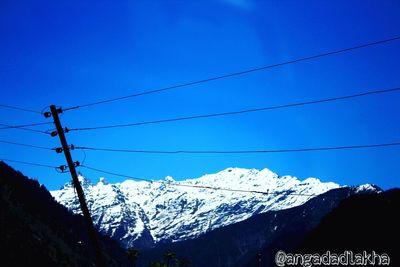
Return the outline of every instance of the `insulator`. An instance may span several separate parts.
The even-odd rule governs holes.
[[[67,166],[65,165],[61,165],[57,168],[61,170],[61,172],[64,172],[67,168]]]
[[[47,118],[51,117],[51,112],[44,112],[43,114],[45,118]]]

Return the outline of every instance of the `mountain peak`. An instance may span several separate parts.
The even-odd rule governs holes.
[[[377,192],[379,193],[384,191],[379,187],[373,184],[371,184],[367,183],[362,185],[356,186],[356,193],[364,193]]]
[[[319,178],[310,177],[301,182],[303,184],[318,184],[322,182],[318,179]]]
[[[92,182],[87,178],[83,176],[80,174],[78,174],[78,179],[82,187],[84,187],[93,186]],[[74,187],[72,179],[71,181],[64,184],[65,185],[61,187],[60,190],[67,190]]]
[[[93,185],[90,179],[83,176],[84,175],[79,174],[78,177],[78,179],[81,185],[82,186],[84,187],[93,186]]]
[[[107,185],[108,183],[105,177],[100,177],[99,180],[100,181],[96,184],[99,185]]]
[[[168,176],[167,175],[164,179],[164,182],[169,183],[173,183],[176,181],[172,178],[174,177]]]

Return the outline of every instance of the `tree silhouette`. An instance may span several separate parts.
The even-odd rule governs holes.
[[[154,262],[150,264],[149,267],[166,267],[166,264],[162,262]]]
[[[173,259],[175,259],[175,253],[171,252],[172,251],[168,251],[164,253],[164,259],[166,263],[166,266],[169,267],[170,267],[170,264]]]
[[[135,267],[136,265],[137,258],[138,258],[140,254],[139,250],[133,248],[129,248],[127,251],[127,254],[128,258],[132,264],[132,267]]]
[[[188,259],[184,258],[181,258],[177,259],[177,267],[189,267],[191,266],[191,262]]]
[[[170,251],[166,251],[163,255],[163,260],[161,261],[153,262],[147,267],[188,267],[192,266],[191,262],[188,259],[184,258],[177,258],[176,254],[174,252]]]

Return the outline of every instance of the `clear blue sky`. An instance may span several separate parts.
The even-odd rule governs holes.
[[[1,104],[15,105],[40,110],[50,104],[66,107],[248,69],[389,38],[400,35],[400,1],[265,1],[243,0],[187,1],[27,1],[13,0],[0,2],[0,76]],[[278,149],[396,142],[400,141],[400,92],[339,102],[234,116],[116,129],[68,133],[67,139],[74,145],[138,149],[173,150],[177,149],[208,150]],[[400,40],[390,43],[214,82],[67,112],[60,119],[69,128],[133,122],[268,106],[390,88],[400,86]],[[153,155],[86,152],[86,165],[149,179],[161,179],[168,175],[178,179],[194,177],[231,167],[268,168],[282,175],[290,174],[301,178],[314,177],[343,184],[374,183],[386,189],[400,185],[400,147],[301,153],[242,155]],[[0,157],[56,165],[65,164],[63,155],[29,148],[0,144]],[[71,179],[68,174],[58,174],[54,170],[11,163],[15,167],[30,177],[36,177],[50,189],[56,189]],[[0,139],[56,147],[59,139],[34,133],[15,130],[1,130]],[[46,121],[40,115],[0,108],[0,123],[19,124]],[[86,176],[96,180],[101,174],[81,169]],[[83,161],[82,151],[73,151],[74,160]],[[124,179],[108,176],[108,181],[117,182]]]

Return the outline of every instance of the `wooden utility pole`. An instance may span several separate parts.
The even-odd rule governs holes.
[[[95,253],[96,259],[96,263],[98,267],[106,267],[104,256],[102,252],[99,238],[96,231],[92,220],[85,200],[84,193],[79,181],[77,173],[75,168],[75,164],[72,159],[71,153],[64,134],[64,130],[61,124],[58,114],[62,112],[62,109],[57,109],[55,105],[51,105],[50,109],[52,117],[56,126],[57,134],[59,137],[66,160],[68,164],[69,170],[71,174],[74,186],[77,192],[78,197],[80,204],[81,210],[83,214],[86,224],[89,236],[91,240]]]
[[[256,258],[257,263],[257,267],[261,267],[261,257],[262,255],[260,251],[258,254],[257,252],[257,258],[256,256],[257,260]]]

